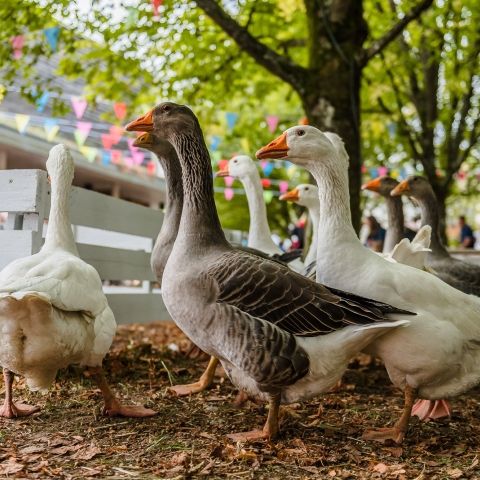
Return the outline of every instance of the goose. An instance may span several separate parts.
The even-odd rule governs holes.
[[[234,248],[225,239],[214,204],[211,162],[198,119],[188,107],[170,102],[165,102],[125,126],[128,131],[145,131],[167,140],[175,147],[181,164],[183,178],[184,200],[179,230],[172,252],[167,262],[162,283],[164,301],[171,316],[180,328],[203,350],[219,359],[232,382],[250,395],[269,402],[269,412],[263,429],[229,436],[237,441],[274,437],[279,433],[278,420],[279,405],[312,397],[327,390],[336,383],[346,369],[349,359],[374,339],[390,330],[409,324],[410,313],[379,302],[375,302],[326,287],[311,281],[280,263],[263,256]]]
[[[281,257],[284,253],[278,245],[272,240],[272,236],[268,222],[266,206],[263,195],[263,189],[260,176],[256,165],[250,157],[246,155],[238,155],[231,158],[225,168],[217,172],[215,176],[222,177],[231,176],[241,181],[246,194],[250,217],[248,240],[247,244],[249,248],[253,248],[272,256],[277,255]],[[289,262],[290,267],[299,272],[303,271],[304,265],[299,259],[295,259]]]
[[[51,148],[46,165],[51,185],[51,208],[48,228],[44,245],[37,254],[13,261],[0,272],[0,364],[3,368],[6,392],[3,406],[0,410],[0,416],[11,418],[30,415],[40,409],[38,407],[14,402],[12,393],[14,374],[24,376],[30,389],[34,391],[46,391],[55,379],[58,370],[72,364],[80,364],[86,366],[97,383],[105,402],[104,413],[110,416],[145,417],[155,415],[154,411],[143,407],[123,406],[110,389],[104,375],[101,364],[112,342],[116,328],[114,316],[103,293],[101,280],[96,270],[79,258],[69,219],[69,196],[74,173],[74,162],[67,148],[63,144]]]
[[[153,152],[157,157],[164,171],[166,188],[166,201],[165,212],[161,228],[154,245],[151,258],[151,265],[161,289],[163,275],[166,264],[172,250],[178,231],[183,205],[183,191],[182,174],[179,161],[175,150],[170,143],[149,133],[144,133],[134,140],[133,145]],[[206,369],[198,381],[190,384],[169,386],[169,391],[178,396],[184,396],[199,393],[208,388],[213,381],[218,361],[215,357],[211,357]]]
[[[318,189],[316,185],[306,184],[301,184],[290,191],[280,196],[280,200],[287,201],[291,201],[307,208],[312,227],[312,237],[309,249],[303,263],[307,269],[316,261],[317,251],[317,234],[319,214],[320,208],[318,198]]]
[[[400,183],[393,178],[388,176],[380,176],[362,185],[361,189],[375,192],[382,196],[386,202],[388,222],[388,226],[384,244],[383,253],[388,253],[392,252],[395,246],[405,237],[412,239],[414,232],[405,228],[404,223],[403,205],[401,199],[390,195],[391,191]]]
[[[417,313],[406,328],[393,330],[371,342],[365,351],[382,359],[394,385],[404,390],[405,405],[402,415],[393,427],[369,431],[364,434],[366,439],[385,441],[389,439],[401,444],[406,434],[415,399],[437,400],[452,397],[464,392],[480,382],[480,299],[457,290],[430,273],[399,263],[392,263],[364,247],[358,239],[351,223],[348,184],[348,155],[341,139],[333,133],[323,132],[312,126],[299,126],[290,128],[256,153],[258,159],[277,158],[285,159],[304,167],[312,173],[319,187],[320,215],[317,257],[317,280],[335,288],[339,288]],[[440,402],[439,408],[449,407]]]
[[[413,198],[418,204],[421,210],[421,221],[422,225],[431,225],[433,233],[431,244],[432,250],[427,259],[429,265],[445,282],[462,291],[473,295],[480,296],[480,266],[468,263],[451,257],[442,242],[439,233],[439,220],[438,209],[435,194],[431,186],[426,178],[419,176],[410,176],[396,187],[391,193],[392,196],[406,195]]]

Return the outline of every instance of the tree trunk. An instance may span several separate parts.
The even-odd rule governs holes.
[[[310,34],[309,73],[302,90],[298,92],[310,123],[320,129],[337,133],[343,140],[350,158],[349,181],[351,214],[354,228],[359,231],[361,220],[360,198],[361,170],[360,107],[360,90],[361,68],[358,61],[363,51],[363,44],[367,35],[367,29],[363,14],[362,2],[355,0],[333,0],[329,2],[322,0],[306,0],[307,16],[310,20],[309,27]]]

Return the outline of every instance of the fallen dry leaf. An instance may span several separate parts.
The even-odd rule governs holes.
[[[452,478],[458,478],[462,477],[463,473],[463,471],[458,468],[450,468],[452,469],[447,469],[447,474]]]
[[[17,463],[15,459],[12,458],[0,464],[0,475],[5,475],[3,476],[11,475],[15,473],[19,472],[24,469],[25,466],[23,464]]]
[[[383,463],[377,463],[373,468],[373,470],[382,474],[386,473],[388,470],[388,466]]]
[[[80,449],[70,457],[73,459],[80,460],[89,460],[98,455],[102,453],[101,449],[94,445],[93,445],[88,446],[88,447]]]

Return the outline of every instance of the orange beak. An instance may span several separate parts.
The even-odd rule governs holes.
[[[381,182],[381,177],[378,177],[366,183],[361,186],[361,190],[369,190],[378,193],[380,188]]]
[[[220,170],[216,173],[216,177],[226,177],[230,176],[229,171],[228,164],[227,166]]]
[[[391,191],[390,195],[393,196],[399,196],[404,194],[408,194],[409,191],[410,193],[410,189],[408,180],[404,180]]]
[[[152,137],[149,133],[143,133],[143,134],[136,138],[133,143],[134,146],[139,147],[151,146],[153,144]]]
[[[136,131],[149,132],[153,131],[153,112],[151,109],[150,111],[126,125],[125,130],[128,131]]]
[[[256,152],[256,157],[259,159],[275,159],[284,158],[288,156],[288,152],[289,148],[287,144],[286,137],[286,133],[284,133],[278,137],[267,145],[262,148]]]
[[[295,202],[299,200],[299,193],[297,188],[294,188],[294,189],[280,196],[279,199],[285,201],[290,201]]]

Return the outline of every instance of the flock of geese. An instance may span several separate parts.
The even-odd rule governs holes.
[[[269,402],[268,416],[262,429],[229,435],[235,440],[272,439],[279,433],[279,404],[306,400],[330,390],[340,380],[352,357],[363,351],[382,359],[393,384],[404,391],[404,410],[393,427],[368,429],[364,439],[403,442],[412,413],[424,419],[451,415],[448,400],[480,383],[480,268],[451,258],[438,237],[438,221],[432,189],[422,177],[412,177],[400,183],[388,178],[375,179],[363,187],[386,197],[390,224],[384,254],[377,254],[362,246],[351,224],[348,185],[348,157],[340,136],[309,126],[294,126],[257,152],[257,159],[286,159],[310,171],[318,185],[302,185],[282,196],[308,208],[313,227],[313,239],[304,261],[286,259],[271,238],[258,170],[250,157],[233,157],[219,176],[232,175],[244,184],[250,211],[249,247],[240,249],[229,244],[222,231],[214,201],[211,161],[197,117],[188,107],[166,101],[127,125],[126,130],[144,132],[133,143],[156,154],[164,170],[167,188],[166,214],[152,254],[152,267],[161,285],[163,300],[173,320],[197,346],[212,356],[206,371],[196,383],[171,387],[177,395],[190,395],[208,388],[219,361],[235,386],[246,396]],[[102,290],[99,274],[78,257],[69,219],[68,198],[74,172],[73,160],[65,146],[53,147],[46,165],[51,182],[51,212],[45,243],[39,253],[10,263],[0,274],[0,363],[4,369],[6,397],[0,415],[9,418],[32,414],[38,407],[14,402],[12,395],[13,374],[23,375],[32,390],[48,390],[59,369],[76,362],[89,368],[104,397],[106,414],[140,417],[155,415],[151,409],[123,406],[108,386],[101,365],[115,334],[115,321]],[[415,198],[421,207],[423,227],[412,243],[403,238],[403,215],[400,194]]]

